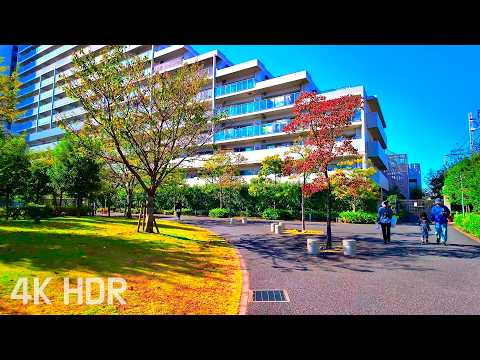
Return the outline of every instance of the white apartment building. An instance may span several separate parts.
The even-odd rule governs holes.
[[[293,117],[292,111],[295,100],[302,91],[314,91],[329,98],[350,94],[362,96],[365,101],[365,108],[357,112],[345,134],[353,139],[353,143],[362,158],[361,166],[366,167],[369,161],[379,170],[373,179],[384,189],[388,191],[388,181],[384,174],[388,164],[386,155],[387,139],[385,132],[386,123],[378,99],[374,96],[369,96],[363,86],[352,87],[319,92],[306,70],[274,77],[259,60],[255,59],[238,64],[232,64],[223,54],[216,50],[200,54],[188,45],[131,45],[125,51],[146,56],[152,61],[150,71],[170,71],[190,62],[200,62],[211,80],[210,84],[199,96],[210,104],[213,111],[223,110],[227,115],[214,134],[212,141],[219,149],[241,153],[245,160],[240,167],[240,173],[247,181],[258,172],[261,161],[267,156],[278,154],[283,155],[293,143],[294,136],[283,131],[284,127]],[[65,96],[59,80],[59,74],[68,75],[72,65],[71,61],[73,52],[80,47],[87,47],[96,53],[105,45],[18,45],[18,61],[22,86],[19,96],[19,107],[25,111],[20,120],[12,125],[11,131],[18,133],[26,132],[29,147],[39,150],[54,146],[64,133],[58,126],[58,119],[65,118],[78,122],[85,113],[76,101]],[[190,169],[188,182],[195,183],[199,181],[195,167],[202,166],[200,161]]]

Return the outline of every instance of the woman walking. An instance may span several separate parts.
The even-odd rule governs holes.
[[[381,226],[383,239],[384,240],[384,244],[390,243],[391,237],[390,238],[391,230],[391,221],[393,216],[393,212],[389,204],[389,200],[386,200],[382,202],[382,206],[378,209],[377,219],[377,223]]]

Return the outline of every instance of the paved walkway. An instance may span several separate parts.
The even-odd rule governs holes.
[[[339,254],[307,256],[305,240],[300,237],[269,234],[270,224],[266,221],[251,222],[247,225],[230,225],[227,220],[186,217],[183,222],[207,228],[221,236],[238,248],[244,258],[249,272],[251,289],[285,289],[290,299],[289,303],[249,303],[247,313],[252,314],[480,314],[480,244],[459,233],[453,227],[449,227],[449,247],[433,244],[421,246],[417,226],[400,224],[392,230],[392,244],[385,245],[374,225],[333,224],[334,245],[346,238],[358,239],[358,257],[347,258]],[[325,223],[308,223],[307,228],[325,230]],[[299,222],[286,222],[288,228],[300,228]]]

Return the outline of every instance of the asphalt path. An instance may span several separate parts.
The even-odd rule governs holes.
[[[202,217],[183,217],[182,222],[207,228],[224,238],[238,249],[245,261],[249,274],[250,290],[280,289],[286,291],[290,302],[248,302],[247,314],[480,314],[480,245],[449,226],[449,246],[433,244],[421,245],[419,228],[414,225],[399,225],[392,229],[392,243],[385,245],[375,225],[345,224],[332,224],[334,246],[340,245],[342,239],[357,239],[357,257],[350,258],[338,253],[314,256],[306,254],[306,242],[304,236],[276,235],[270,233],[270,221],[250,221],[245,226],[239,223],[229,224],[228,219],[213,219]],[[325,230],[325,223],[307,223],[307,228]],[[286,222],[287,228],[300,228],[299,222]]]

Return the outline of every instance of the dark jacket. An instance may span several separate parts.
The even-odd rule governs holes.
[[[437,204],[432,207],[431,214],[431,221],[441,224],[445,224],[448,223],[448,216],[450,215],[450,211],[446,206]]]
[[[181,203],[177,203],[175,206],[175,211],[181,211],[182,209],[182,205]]]
[[[389,207],[383,207],[383,206],[378,209],[377,219],[377,223],[391,223],[391,220],[393,216],[393,212],[391,208]]]

